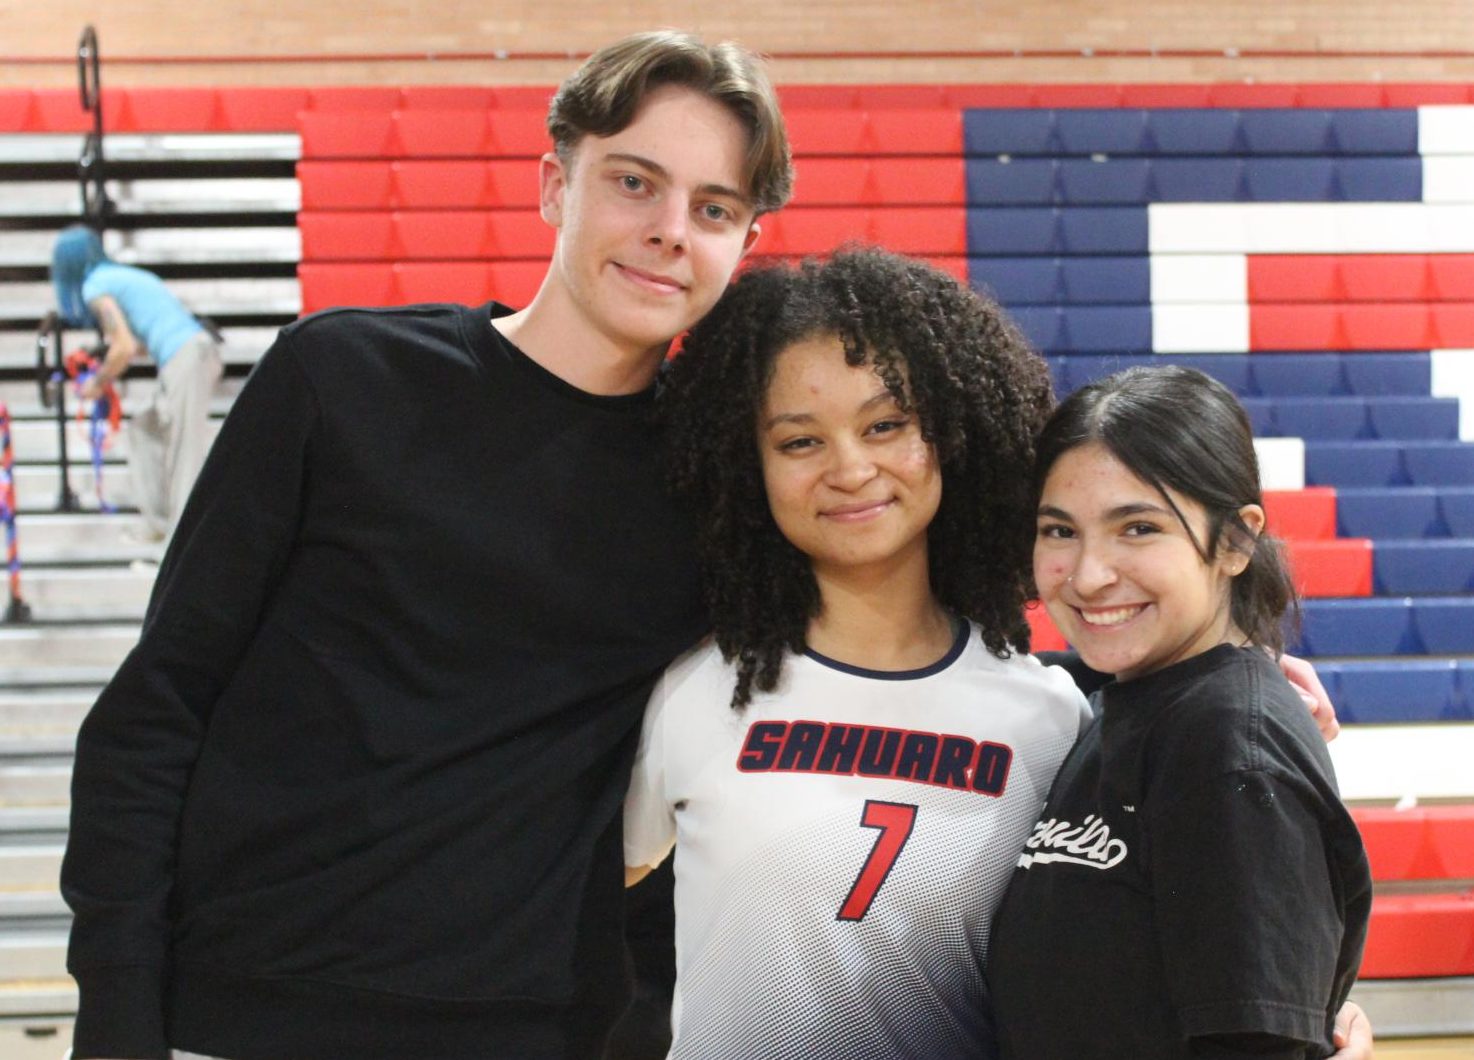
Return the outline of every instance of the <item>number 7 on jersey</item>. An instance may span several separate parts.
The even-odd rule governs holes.
[[[888,876],[911,834],[918,811],[917,805],[874,800],[866,800],[860,822],[863,827],[878,829],[879,833],[872,848],[836,917],[840,921],[860,921],[865,917],[876,895]]]

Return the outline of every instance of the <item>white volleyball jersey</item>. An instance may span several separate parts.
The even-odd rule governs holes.
[[[809,653],[787,658],[779,688],[737,712],[730,707],[735,671],[709,642],[671,665],[650,699],[625,814],[625,862],[633,866],[658,864],[675,843],[677,978],[671,1056],[680,1060],[906,1060],[989,1055],[991,1036],[981,973],[992,916],[1058,767],[1089,713],[1068,674],[1026,656],[997,660],[966,626],[946,658],[923,670],[895,673],[860,670]]]

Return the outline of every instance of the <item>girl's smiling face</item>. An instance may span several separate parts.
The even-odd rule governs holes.
[[[1226,642],[1242,643],[1244,636],[1232,624],[1229,592],[1233,577],[1245,569],[1248,557],[1221,544],[1212,559],[1205,559],[1198,546],[1209,552],[1208,517],[1200,504],[1170,489],[1165,494],[1136,476],[1102,444],[1090,442],[1065,451],[1050,468],[1040,498],[1034,554],[1035,579],[1042,601],[1061,632],[1091,668],[1128,680],[1159,670]],[[1250,531],[1257,534],[1263,527],[1263,510],[1250,504],[1239,512]]]
[[[933,447],[923,439],[915,413],[902,410],[871,364],[848,365],[839,337],[825,334],[797,342],[778,353],[756,429],[770,512],[784,536],[811,559],[816,574],[893,569],[898,564],[917,563],[926,571],[927,529],[940,505],[942,478]]]

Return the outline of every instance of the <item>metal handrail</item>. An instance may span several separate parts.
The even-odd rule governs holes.
[[[58,436],[59,466],[59,489],[55,509],[60,512],[75,512],[81,510],[78,498],[70,485],[70,464],[68,446],[66,396],[66,375],[64,351],[65,326],[57,313],[51,311],[41,322],[37,336],[36,357],[36,379],[42,406],[54,410]]]
[[[100,77],[99,49],[95,28],[89,24],[83,31],[77,45],[77,62],[81,107],[92,115],[92,129],[86,134],[78,164],[78,173],[84,222],[100,230],[112,213],[113,204],[107,194],[105,183],[104,127]]]

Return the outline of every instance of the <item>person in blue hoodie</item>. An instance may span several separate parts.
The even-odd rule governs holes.
[[[134,499],[143,517],[147,536],[158,541],[171,533],[209,448],[208,417],[211,394],[222,373],[222,355],[214,338],[157,276],[147,270],[110,260],[97,233],[84,225],[66,228],[55,242],[51,274],[61,316],[69,326],[97,328],[105,339],[106,353],[93,375],[84,383],[83,398],[96,399],[138,358],[147,358],[157,366],[157,384],[148,407],[132,411],[129,434],[129,462]]]

